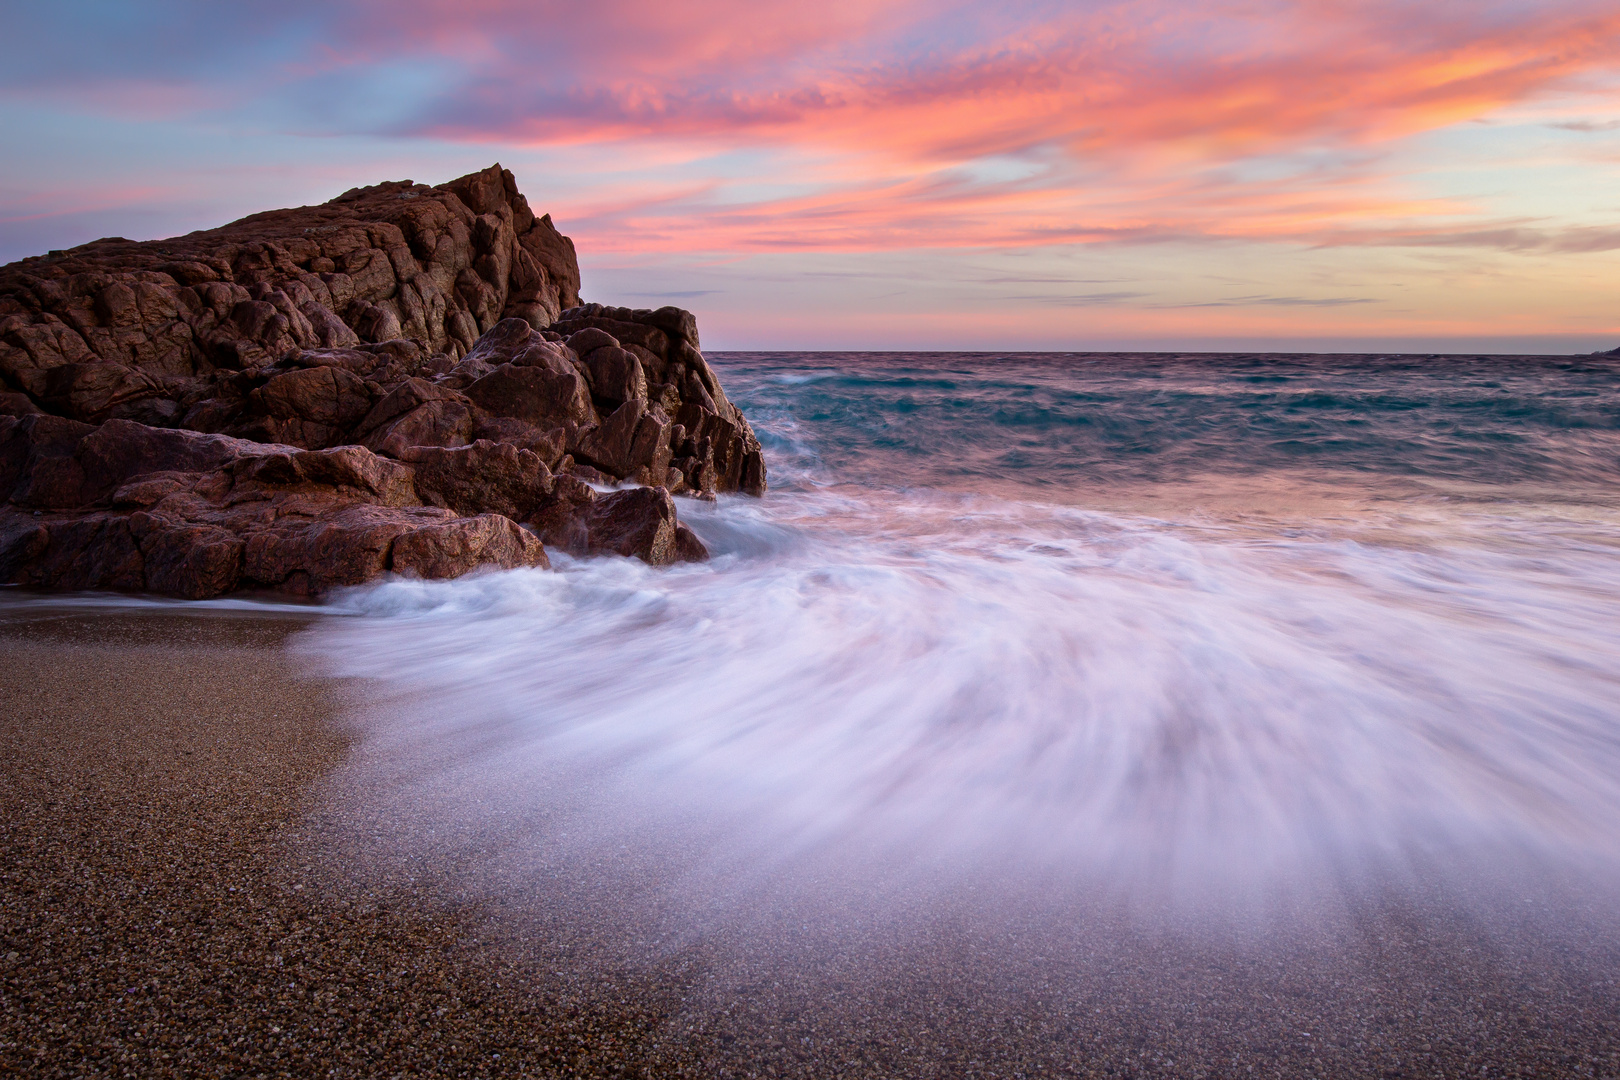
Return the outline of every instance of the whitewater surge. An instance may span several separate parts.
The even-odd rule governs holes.
[[[1052,467],[931,483],[949,464],[895,433],[919,411],[915,376],[879,372],[840,391],[833,376],[758,368],[728,371],[773,451],[773,494],[681,509],[716,554],[711,563],[655,570],[633,561],[556,559],[556,571],[491,574],[438,583],[398,581],[346,594],[304,645],[338,674],[375,680],[383,701],[365,727],[370,744],[411,763],[390,797],[444,819],[480,814],[508,863],[554,864],[558,851],[653,849],[704,881],[813,873],[876,891],[907,875],[1084,882],[1194,902],[1479,867],[1613,866],[1620,849],[1620,582],[1612,506],[1565,478],[1537,496],[1533,445],[1495,481],[1478,461],[1466,469],[1323,469],[1315,456],[1259,474],[1204,453],[1199,466],[1167,477],[1162,453],[1089,492],[1078,476],[1053,500]],[[886,390],[914,403],[885,413],[870,400]],[[1570,469],[1591,481],[1590,439]],[[981,463],[997,443],[994,431],[966,453]],[[972,398],[961,380],[940,391],[951,402]],[[1239,424],[1228,461],[1248,464]],[[1430,444],[1437,462],[1460,451]]]

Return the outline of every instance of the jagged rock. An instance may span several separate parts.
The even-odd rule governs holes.
[[[263,368],[291,351],[342,348],[403,338],[419,342],[428,354],[463,351],[507,314],[543,328],[564,308],[578,304],[578,271],[571,242],[557,233],[548,217],[536,220],[510,174],[496,166],[435,188],[403,180],[350,191],[325,205],[257,214],[215,230],[145,244],[111,238],[0,269],[0,377],[48,411],[96,423],[147,398],[174,399],[165,378],[216,381],[222,372]],[[172,410],[175,423],[192,403]],[[476,210],[460,197],[476,198]]]
[[[530,520],[550,499],[556,483],[545,461],[532,451],[481,440],[469,446],[452,449],[420,447],[413,450],[409,459],[414,469],[415,488],[423,501],[467,515],[495,512],[518,521]]]
[[[616,492],[595,498],[585,515],[586,549],[589,554],[612,554],[637,557],[654,566],[669,565],[680,558],[675,505],[666,489],[642,487]]]
[[[500,514],[483,514],[473,517],[462,517],[436,525],[424,526],[400,535],[393,541],[389,568],[398,573],[426,578],[451,578],[480,567],[511,569],[522,567],[550,568],[541,540]]]
[[[645,403],[648,397],[648,386],[640,360],[632,353],[615,345],[599,347],[582,357],[588,376],[593,395],[611,406],[633,401]]]
[[[499,366],[467,388],[465,396],[492,415],[515,418],[537,426],[584,423],[593,415],[585,380],[575,371],[560,372],[547,367],[524,366],[508,363]]]
[[[675,557],[676,561],[684,561],[697,562],[706,561],[711,557],[708,549],[690,528],[683,524],[676,524]]]
[[[89,513],[68,518],[24,516],[26,512],[0,508],[0,537],[21,534],[26,536],[26,555],[16,550],[2,561],[10,564],[8,580],[17,583],[62,590],[106,589],[137,592],[146,588],[143,559],[139,546],[131,532],[128,515],[109,512]],[[27,536],[30,525],[36,531]]]
[[[7,501],[32,509],[88,505],[83,493],[84,481],[83,468],[74,455],[85,437],[95,430],[93,426],[54,416],[36,414],[20,418],[0,418],[0,490],[6,493]]]
[[[485,417],[476,421],[473,431],[474,439],[506,444],[535,453],[554,472],[564,454],[568,433],[565,427],[555,427],[547,429],[509,417]]]
[[[701,541],[677,520],[675,504],[668,491],[661,487],[641,487],[599,494],[573,476],[559,475],[556,479],[556,496],[532,522],[544,542],[576,556],[608,554],[639,558],[656,567],[680,561],[704,561],[710,556]]]
[[[496,166],[435,188],[406,181],[353,190],[325,205],[255,215],[219,229],[147,244],[112,238],[0,269],[0,581],[57,589],[112,588],[204,597],[257,586],[313,595],[390,572],[440,578],[480,567],[547,566],[543,541],[581,555],[614,553],[658,564],[708,557],[700,540],[678,522],[670,492],[764,491],[765,471],[757,440],[704,361],[690,312],[580,305],[573,244],[530,210],[510,174]],[[601,493],[590,487],[629,480],[647,487]]]
[[[353,503],[308,519],[291,514],[246,537],[244,576],[252,582],[298,594],[317,595],[337,586],[362,584],[382,575],[390,568],[389,557],[394,541],[401,535],[420,528],[457,520],[453,512],[431,507],[391,509]]]
[[[354,434],[364,440],[370,440],[376,433],[385,432],[400,418],[416,410],[423,405],[434,402],[453,402],[469,408],[471,403],[465,396],[450,388],[421,378],[413,377],[406,379],[395,386],[375,404],[354,429]]]
[[[655,310],[619,308],[590,304],[563,311],[551,329],[562,335],[592,373],[592,389],[609,406],[635,397],[684,426],[687,438],[670,440],[671,458],[663,468],[638,460],[632,468],[650,467],[642,482],[658,482],[671,463],[680,474],[678,485],[696,492],[737,491],[762,496],[768,483],[761,447],[746,418],[730,404],[699,348],[696,322],[691,313],[671,306]],[[598,445],[585,451],[599,467],[615,468],[595,455],[610,448]],[[634,358],[646,385],[627,374],[626,356]],[[599,369],[595,360],[600,353],[604,357]],[[604,377],[595,382],[598,369]]]
[[[26,395],[21,393],[5,392],[0,392],[0,416],[22,416],[44,412]]]
[[[544,543],[578,557],[589,553],[589,514],[598,494],[585,481],[568,471],[554,476],[552,499],[537,509],[528,522]]]
[[[193,599],[201,599],[221,595],[237,588],[242,578],[246,542],[223,528],[210,525],[172,524],[144,512],[130,515],[131,532],[140,546],[144,573],[144,588],[149,591]]]
[[[345,446],[322,451],[298,451],[285,448],[267,448],[272,451],[240,455],[230,463],[234,492],[241,498],[254,489],[268,489],[281,492],[303,492],[333,489],[337,496],[363,500],[385,507],[421,506],[413,468],[375,455],[358,446]]]
[[[250,394],[250,408],[261,414],[234,433],[241,434],[251,431],[263,441],[319,449],[342,442],[356,423],[371,410],[372,400],[365,381],[342,367],[322,365],[304,368],[277,375]]]
[[[647,410],[642,402],[632,399],[624,403],[599,427],[584,432],[570,450],[579,458],[617,477],[625,477],[656,486],[664,479],[671,459],[670,442],[671,427],[663,417]]]

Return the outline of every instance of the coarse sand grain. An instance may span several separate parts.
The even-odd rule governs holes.
[[[0,1073],[21,1076],[319,1076],[612,1074],[643,1036],[651,1018],[624,1007],[610,1015],[578,1003],[539,1000],[523,991],[520,978],[469,939],[465,922],[445,913],[412,911],[324,887],[303,835],[317,785],[344,759],[348,742],[336,720],[338,686],[299,677],[283,650],[284,639],[307,621],[298,617],[60,612],[30,608],[0,611],[0,1055]]]

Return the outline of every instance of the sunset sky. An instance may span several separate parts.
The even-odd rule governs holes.
[[[117,4],[0,2],[6,34],[0,46],[0,262],[113,234],[148,239],[216,225],[259,209],[324,201],[352,186],[396,178],[438,183],[499,160],[580,249],[586,299],[645,307],[675,302],[699,313],[706,348],[1042,349],[1233,348],[1586,351],[1620,346],[1620,5],[1611,0],[1356,2],[1326,0],[962,3],[600,0],[591,4],[394,0],[224,4],[167,0]]]

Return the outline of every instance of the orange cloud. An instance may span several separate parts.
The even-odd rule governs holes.
[[[0,77],[32,94],[41,79],[101,106],[146,114],[179,108],[275,131],[436,139],[525,150],[551,168],[580,167],[573,191],[546,204],[591,250],[834,250],[1244,238],[1318,244],[1430,242],[1602,250],[1610,222],[1539,222],[1530,210],[1428,192],[1413,178],[1429,164],[1412,139],[1584,89],[1589,103],[1619,103],[1620,11],[1611,0],[1012,0],[994,6],[962,0],[696,0],[601,0],[588,6],[556,0],[287,0],[284,28],[216,4],[199,9],[222,24],[214,49],[180,48],[187,29],[158,28],[143,48],[110,41],[103,53],[41,58]]]
[[[628,159],[650,140],[764,157],[751,172],[714,176],[699,193],[646,175],[612,207],[580,203],[564,209],[597,250],[706,247],[734,251],[1033,244],[1199,237],[1287,239],[1320,244],[1451,231],[1475,209],[1456,200],[1418,199],[1386,156],[1401,139],[1478,119],[1615,69],[1620,50],[1620,9],[1591,3],[1479,6],[1303,0],[1174,4],[1159,0],[1091,5],[1046,18],[928,13],[915,5],[708,4],[673,15],[663,6],[630,0],[607,5],[598,25],[624,29],[564,28],[574,54],[565,60],[521,47],[540,28],[519,20],[506,47],[483,39],[486,70],[435,100],[416,130],[463,141],[513,141],[539,148],[611,143]],[[788,196],[745,193],[757,181],[792,185],[811,189]],[[520,78],[525,56],[535,57],[532,82]]]
[[[958,46],[929,45],[930,19],[916,19],[922,53],[894,52],[860,33],[904,23],[908,5],[878,6],[863,20],[846,5],[710,3],[672,18],[663,7],[634,2],[604,5],[599,24],[617,28],[605,39],[573,23],[567,29],[574,54],[559,77],[541,67],[525,86],[522,48],[490,61],[494,68],[447,94],[429,130],[454,137],[556,141],[675,137],[751,142],[769,139],[882,152],[912,160],[953,161],[1059,143],[1084,154],[1145,145],[1181,144],[1201,158],[1265,152],[1319,139],[1335,143],[1400,136],[1477,117],[1581,74],[1614,67],[1620,40],[1620,10],[1591,4],[1534,6],[1495,19],[1442,4],[1345,4],[1292,0],[1263,4],[1163,3],[1138,0],[1026,25],[985,28],[991,39]]]

